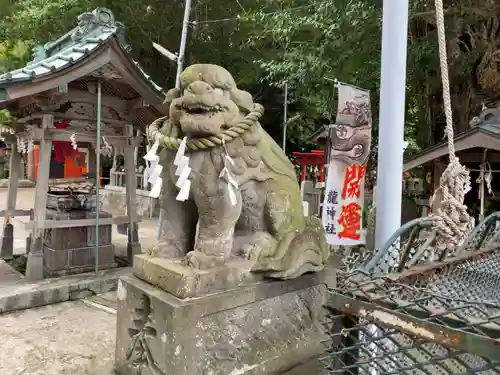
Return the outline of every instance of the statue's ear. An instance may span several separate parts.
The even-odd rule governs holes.
[[[231,98],[234,103],[241,109],[245,110],[246,112],[250,112],[251,109],[253,105],[253,99],[251,94],[245,91],[237,89],[236,89],[231,92]]]
[[[170,108],[171,102],[175,99],[179,98],[181,95],[181,90],[178,88],[173,88],[168,91],[166,95],[161,109],[162,109],[163,114],[168,115],[169,115]]]

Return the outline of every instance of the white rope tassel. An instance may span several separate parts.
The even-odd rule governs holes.
[[[489,195],[495,196],[495,195],[492,189],[492,182],[493,178],[491,166],[487,161],[486,164],[487,171],[485,175],[485,181],[486,185]]]
[[[28,140],[24,138],[18,137],[17,138],[17,147],[18,153],[22,154],[26,154],[28,151],[27,147],[28,143]]]
[[[27,144],[27,151],[26,149],[27,153],[28,153],[32,152],[34,148],[34,143],[32,138],[29,138]]]
[[[433,215],[436,220],[435,229],[438,234],[436,246],[440,251],[461,244],[472,230],[474,221],[467,212],[467,207],[463,204],[465,195],[470,189],[470,177],[469,172],[465,167],[461,165],[458,159],[455,155],[454,140],[454,135],[448,67],[447,58],[443,0],[435,0],[439,48],[439,52],[443,91],[443,97],[446,120],[446,125],[445,132],[448,139],[448,147],[450,163],[441,176],[439,189],[435,193],[441,192],[441,208],[437,209]]]
[[[102,138],[103,144],[104,144],[102,148],[101,153],[105,155],[111,155],[112,151],[112,147],[111,146],[104,136]]]
[[[72,147],[75,150],[77,150],[78,146],[76,141],[76,137],[75,133],[72,133],[69,139],[70,139]]]
[[[176,187],[179,188],[179,192],[177,196],[176,195],[176,200],[181,201],[185,201],[189,198],[189,194],[191,183],[189,177],[191,173],[191,169],[189,166],[189,157],[185,156],[186,147],[187,141],[187,137],[184,137],[179,146],[179,148],[175,156],[173,164],[177,167],[174,174],[179,177],[176,183]]]
[[[162,178],[160,177],[163,167],[159,163],[159,156],[157,155],[157,151],[159,147],[159,139],[156,137],[155,141],[151,147],[147,146],[147,153],[142,157],[146,162],[147,167],[144,172],[143,181],[143,186],[147,186],[148,181],[152,186],[149,196],[153,198],[158,198],[161,192],[162,182]]]
[[[228,154],[224,138],[222,138],[222,143],[224,155],[223,158],[223,164],[224,166],[222,170],[219,175],[219,179],[220,178],[227,181],[228,194],[232,206],[234,206],[238,203],[237,196],[237,191],[239,188],[238,183],[234,179],[229,169],[229,165],[234,165],[234,161],[232,159]]]

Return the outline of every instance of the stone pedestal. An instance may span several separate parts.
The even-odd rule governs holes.
[[[95,226],[88,226],[86,227],[77,227],[46,229],[44,233],[44,245],[43,249],[44,259],[44,275],[50,277],[89,272],[93,271],[95,267],[95,242],[96,230]],[[114,247],[111,241],[112,229],[112,225],[99,225],[99,269],[106,269],[116,267]],[[68,220],[91,219],[96,217],[96,213],[82,210],[78,211],[63,212],[47,209],[46,220]],[[108,218],[113,217],[108,213],[100,211],[99,218]]]
[[[141,255],[134,258],[134,276],[123,277],[118,284],[117,340],[115,366],[119,375],[229,375],[244,374],[253,375],[278,374],[323,353],[325,348],[321,341],[326,337],[321,323],[326,293],[326,285],[334,277],[326,271],[305,275],[296,279],[284,281],[265,280],[260,274],[247,272],[252,266],[244,261],[239,261],[214,270],[202,271],[185,267],[178,262],[156,259]],[[161,289],[151,284],[160,286],[168,291]]]

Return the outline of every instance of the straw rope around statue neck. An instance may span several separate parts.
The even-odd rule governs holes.
[[[459,245],[467,238],[473,227],[473,220],[467,212],[467,208],[463,203],[466,192],[464,187],[470,183],[469,171],[465,167],[461,165],[458,158],[455,154],[450,88],[447,58],[443,0],[435,0],[439,48],[439,53],[443,91],[443,97],[446,120],[446,124],[445,133],[447,137],[449,157],[449,164],[441,176],[439,190],[441,193],[441,207],[436,210],[432,215],[436,220],[434,226],[437,233],[436,247],[441,250]],[[433,198],[436,197],[436,192]]]
[[[254,103],[250,111],[241,121],[220,133],[219,134],[203,138],[195,139],[188,139],[186,143],[186,148],[193,151],[206,149],[210,149],[215,147],[222,146],[223,142],[228,142],[239,137],[249,130],[262,116],[264,112],[264,108],[261,104]],[[161,128],[164,122],[169,120],[167,115],[154,121],[148,128],[148,135],[151,140],[158,140],[161,146],[171,150],[177,150],[182,141],[182,139],[161,134]]]

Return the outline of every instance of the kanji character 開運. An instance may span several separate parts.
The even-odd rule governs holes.
[[[360,198],[360,186],[363,181],[366,171],[367,166],[359,164],[355,164],[347,166],[345,176],[344,183],[341,195],[341,199],[352,198]]]
[[[346,238],[356,240],[360,240],[361,218],[361,206],[356,202],[351,202],[342,206],[341,211],[338,219],[341,229],[338,234],[339,238]]]

